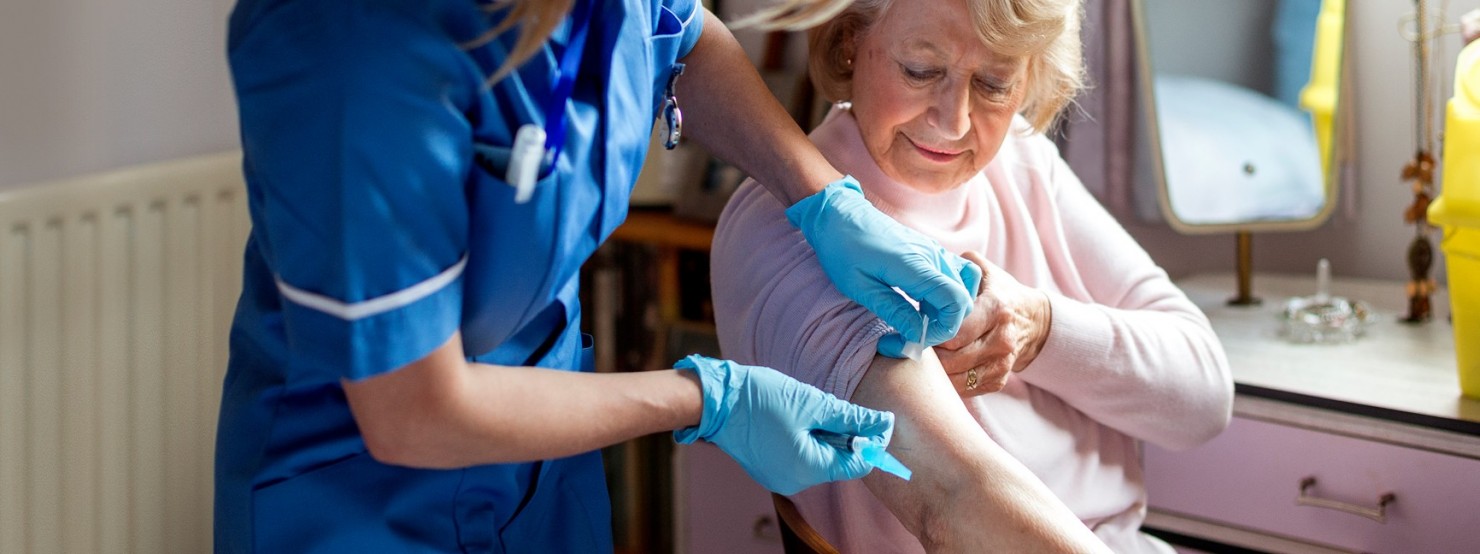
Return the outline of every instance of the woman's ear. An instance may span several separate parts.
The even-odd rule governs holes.
[[[840,100],[849,100],[853,97],[852,90],[854,79],[854,71],[858,49],[858,34],[855,29],[850,27],[843,31],[840,38],[836,55],[840,61],[838,66],[841,70],[839,84]]]

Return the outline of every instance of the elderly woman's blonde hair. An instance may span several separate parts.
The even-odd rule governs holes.
[[[1046,131],[1084,85],[1084,70],[1080,36],[1081,0],[966,0],[977,33],[987,47],[1002,54],[1027,56],[1023,103],[1019,111],[1035,129]],[[810,76],[817,89],[830,101],[847,101],[852,94],[852,60],[857,39],[867,33],[894,0],[857,0],[832,20],[809,31]]]
[[[490,83],[498,81],[516,69],[535,54],[549,38],[558,24],[570,13],[575,0],[497,0],[485,9],[490,12],[506,11],[506,17],[495,27],[463,46],[469,49],[484,45],[506,32],[518,28],[520,33],[506,60],[489,79]],[[829,20],[850,5],[853,0],[777,0],[771,5],[732,23],[731,28],[754,27],[763,30],[802,30]]]

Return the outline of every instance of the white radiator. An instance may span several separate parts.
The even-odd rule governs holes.
[[[229,323],[240,289],[242,248],[249,228],[239,153],[227,153],[133,168],[0,193],[0,553],[198,553],[211,551],[213,445],[221,383],[226,365]]]

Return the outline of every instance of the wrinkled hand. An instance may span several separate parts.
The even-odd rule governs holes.
[[[1012,276],[974,252],[966,252],[964,257],[983,269],[984,273],[975,306],[956,337],[937,346],[935,351],[952,382],[963,398],[998,391],[1005,386],[1011,373],[1023,370],[1038,354],[1047,338],[1051,322],[1051,308],[1048,297],[1044,292],[1021,284]]]
[[[934,240],[906,227],[879,211],[865,198],[859,185],[851,176],[845,178],[798,202],[786,211],[788,219],[801,230],[829,278],[844,295],[876,314],[898,331],[879,342],[879,354],[902,359],[903,336],[908,340],[917,340],[921,331],[921,312],[930,317],[927,345],[938,344],[953,337],[971,308],[982,270],[945,250]],[[896,292],[894,286],[919,303],[919,311]]]
[[[790,495],[817,484],[862,477],[874,467],[857,452],[844,452],[814,438],[810,432],[817,429],[874,438],[887,443],[893,434],[893,413],[873,410],[852,404],[769,368],[692,355],[676,363],[675,368],[694,371],[699,377],[703,391],[703,414],[699,425],[674,431],[675,440],[684,444],[703,439],[713,443],[738,462],[751,478],[773,492]]]

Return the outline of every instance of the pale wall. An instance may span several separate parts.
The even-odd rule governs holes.
[[[237,144],[236,118],[224,56],[224,28],[231,0],[57,0],[0,3],[0,189],[134,164],[232,148]],[[1397,33],[1397,21],[1412,9],[1412,2],[1347,2],[1352,24],[1357,132],[1356,193],[1344,196],[1342,213],[1314,232],[1258,235],[1255,240],[1256,268],[1290,272],[1312,269],[1318,257],[1330,258],[1337,274],[1399,279],[1405,276],[1403,256],[1412,234],[1400,217],[1410,195],[1397,175],[1413,151],[1412,51]],[[1230,236],[1180,237],[1164,226],[1129,223],[1130,228],[1159,261],[1175,274],[1231,268],[1233,243]],[[1480,0],[1451,1],[1450,17],[1480,6]],[[1447,76],[1458,48],[1450,35],[1443,67]]]
[[[0,2],[0,190],[123,166],[233,148],[238,143],[236,119],[224,51],[225,26],[230,0],[22,0]]]

